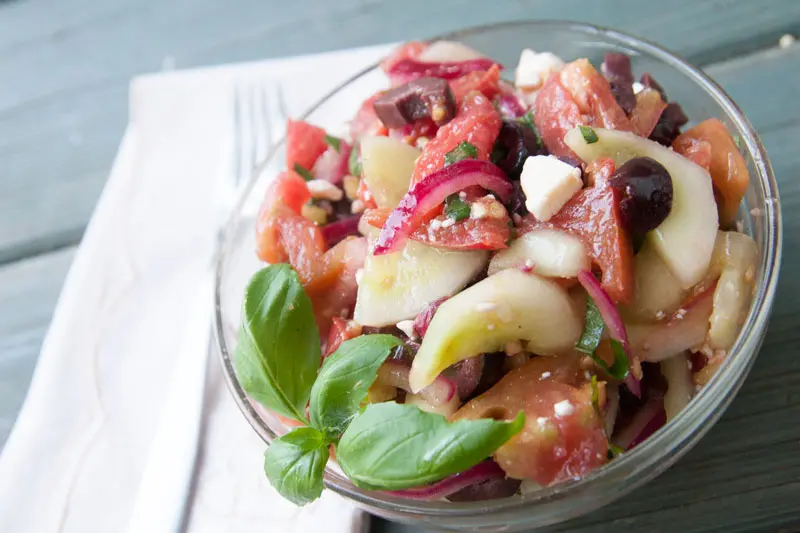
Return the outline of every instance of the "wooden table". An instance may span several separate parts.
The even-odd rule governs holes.
[[[236,4],[211,0],[61,0],[0,0],[0,447],[5,440],[21,404],[64,277],[105,180],[126,122],[128,80],[142,72],[330,50],[433,35],[471,25],[525,18],[571,19],[615,27],[660,43],[706,69],[740,104],[765,141],[781,188],[785,230],[783,272],[769,332],[756,366],[730,410],[703,441],[667,473],[629,497],[582,519],[560,526],[557,531],[606,531],[618,525],[628,531],[800,531],[800,329],[795,315],[800,311],[800,281],[793,276],[800,267],[800,185],[794,170],[800,135],[800,44],[779,48],[780,36],[800,33],[800,0],[676,0],[672,2],[571,0],[549,1],[407,0],[309,0],[302,2],[239,0]],[[411,532],[406,527],[376,520],[374,532]]]

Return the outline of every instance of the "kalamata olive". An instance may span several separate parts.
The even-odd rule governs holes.
[[[533,128],[513,120],[505,120],[502,125],[493,154],[493,161],[513,180],[518,180],[524,163],[528,156],[540,154],[540,142]]]
[[[649,157],[638,157],[630,160],[618,168],[610,178],[610,185],[621,194],[620,204],[621,218],[628,230],[635,235],[642,235],[660,225],[669,214],[672,206],[673,192],[671,176],[664,166]]]
[[[465,502],[480,501],[504,498],[512,496],[518,491],[521,484],[521,480],[510,478],[497,478],[483,481],[469,486],[448,496],[447,499],[453,502]]]
[[[653,89],[659,92],[661,97],[664,102],[668,102],[668,99],[664,89],[649,73],[645,73],[640,77],[640,82],[644,87],[648,88]]]
[[[511,183],[514,187],[511,197],[506,205],[507,209],[510,215],[517,214],[520,216],[524,216],[529,213],[525,204],[526,200],[526,196],[519,181],[515,181]]]
[[[448,122],[455,116],[456,108],[455,99],[451,89],[446,80],[430,77],[424,77],[409,82],[401,86],[393,88],[376,98],[373,104],[375,113],[387,128],[400,128],[424,118],[430,118],[436,125],[441,126]]]
[[[680,127],[688,122],[688,118],[678,103],[670,102],[662,113],[655,127],[648,138],[665,146],[670,146],[680,133]]]
[[[603,74],[609,82],[611,91],[620,107],[624,110],[626,114],[630,115],[636,105],[636,98],[632,88],[633,80],[630,57],[628,55],[620,53],[606,53],[601,68]]]

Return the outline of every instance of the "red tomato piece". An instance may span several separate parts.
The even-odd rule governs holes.
[[[286,164],[288,169],[292,170],[297,163],[307,170],[311,170],[319,157],[326,151],[328,147],[325,139],[326,133],[323,129],[303,121],[295,121],[291,119],[287,121],[286,146]]]
[[[521,367],[508,373],[487,392],[467,403],[452,417],[456,420],[486,418],[512,420],[520,410],[525,413],[525,428],[495,452],[494,459],[511,477],[531,479],[544,486],[586,475],[606,462],[608,443],[604,433],[602,419],[591,402],[592,390],[583,380],[578,357],[569,354],[557,357],[535,357]]]
[[[635,286],[633,271],[633,250],[630,238],[622,223],[619,205],[620,193],[611,187],[606,178],[599,178],[613,172],[607,164],[601,167],[602,171],[595,172],[595,185],[581,190],[554,216],[546,222],[537,221],[532,215],[526,215],[519,230],[523,233],[535,228],[546,227],[564,230],[573,233],[582,240],[593,263],[602,273],[601,282],[603,287],[617,304],[625,304],[631,300]]]
[[[306,289],[311,299],[317,325],[320,333],[323,337],[327,336],[333,317],[337,316],[342,317],[351,315],[356,299],[358,286],[356,280],[356,272],[363,267],[368,248],[366,239],[362,237],[349,237],[339,243],[326,254],[323,259],[328,271],[335,271],[333,282],[323,289],[312,291]]]
[[[571,129],[580,124],[624,131],[633,131],[633,125],[615,99],[608,82],[586,59],[580,59],[566,65],[562,71],[551,76],[537,95],[535,106],[534,121],[548,150],[554,155],[561,156],[576,157],[564,142],[564,135]]]
[[[649,137],[667,105],[658,91],[651,89],[644,89],[636,95],[636,104],[631,114],[630,119],[635,133],[645,138]]]
[[[417,161],[411,180],[412,185],[430,173],[443,167],[445,163],[444,156],[465,141],[476,147],[478,154],[477,159],[488,160],[500,130],[502,120],[500,115],[491,103],[489,99],[479,92],[473,91],[466,95],[455,118],[438,130],[436,137],[427,143]]]
[[[500,65],[494,64],[489,70],[481,71],[473,71],[450,82],[450,86],[457,104],[460,104],[468,93],[474,90],[483,93],[487,98],[491,99],[500,92],[499,82]]]
[[[305,181],[300,175],[293,171],[289,170],[281,173],[270,183],[260,209],[264,213],[259,215],[260,220],[264,219],[267,215],[271,214],[276,206],[281,205],[288,207],[294,213],[299,214],[303,205],[307,203],[311,198],[311,194]]]
[[[690,136],[686,136],[680,135],[673,143],[674,150],[698,165],[710,171],[712,155],[712,148],[710,143],[706,140],[697,138]]]
[[[715,118],[703,121],[676,138],[673,144],[675,150],[696,162],[701,158],[697,154],[698,146],[702,146],[701,150],[708,150],[703,155],[709,164],[705,165],[711,175],[717,199],[720,222],[725,228],[733,225],[741,201],[749,182],[749,173],[744,158],[724,124]]]
[[[334,315],[332,319],[326,347],[323,355],[323,359],[335,352],[344,341],[357,337],[361,334],[361,326],[354,321],[345,319]]]

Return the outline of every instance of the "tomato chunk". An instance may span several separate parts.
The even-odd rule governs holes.
[[[513,419],[520,410],[526,414],[525,426],[522,431],[497,450],[493,457],[511,477],[531,479],[544,486],[578,477],[583,477],[606,462],[608,443],[604,433],[601,417],[592,404],[591,389],[582,378],[576,355],[569,354],[557,357],[535,357],[523,366],[510,372],[488,391],[465,405],[454,415],[454,419],[475,419],[480,418]]]
[[[454,149],[462,142],[467,142],[476,147],[478,154],[477,159],[488,160],[501,127],[502,120],[500,115],[488,98],[481,93],[473,90],[465,96],[456,117],[447,124],[439,129],[435,137],[426,144],[416,164],[411,180],[412,185],[430,173],[441,168],[445,165],[445,155]]]
[[[354,321],[345,319],[334,315],[331,321],[331,325],[323,358],[327,357],[336,351],[343,342],[361,335],[361,326]]]
[[[676,151],[689,157],[694,161],[697,156],[692,153],[697,151],[698,144],[707,143],[708,159],[708,169],[711,175],[716,194],[720,221],[723,226],[731,226],[734,222],[740,204],[745,191],[749,183],[749,173],[745,161],[736,144],[724,124],[715,118],[704,121],[683,133],[674,142],[673,146]]]
[[[387,72],[399,62],[408,59],[416,59],[429,46],[426,42],[410,41],[401,45],[395,49],[385,58],[381,61],[380,66],[383,71]]]
[[[306,183],[300,175],[295,172],[290,170],[281,173],[270,183],[260,208],[263,213],[260,217],[260,220],[271,214],[278,205],[282,205],[288,208],[293,212],[297,214],[301,213],[302,206],[310,200],[311,196],[310,192]]]
[[[525,215],[519,231],[524,233],[532,229],[546,227],[564,230],[572,233],[582,240],[593,263],[602,273],[601,283],[612,299],[619,304],[625,304],[631,300],[635,286],[633,271],[633,250],[630,238],[622,222],[619,204],[621,194],[610,186],[607,179],[613,171],[613,163],[609,159],[594,167],[589,174],[593,175],[594,185],[580,191],[554,216],[546,222],[537,221],[532,215]]]
[[[630,117],[633,129],[636,134],[646,138],[648,138],[654,129],[667,105],[658,91],[651,89],[645,89],[636,95],[636,104]]]
[[[288,169],[294,169],[295,164],[298,164],[307,170],[311,170],[319,157],[327,150],[327,144],[325,140],[326,133],[323,129],[303,121],[295,121],[291,119],[287,121],[286,146],[286,164]]]
[[[468,93],[474,90],[480,92],[490,99],[500,92],[499,82],[500,65],[494,64],[490,69],[483,71],[474,71],[469,73],[450,82],[450,86],[457,104],[460,104]]]
[[[577,157],[564,142],[564,135],[574,127],[581,124],[625,131],[633,131],[633,124],[615,100],[608,81],[585,59],[580,59],[566,65],[562,71],[551,76],[537,95],[534,107],[534,120],[544,143],[551,153],[558,156]]]

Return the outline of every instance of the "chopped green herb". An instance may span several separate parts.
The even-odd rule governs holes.
[[[612,459],[621,454],[625,452],[626,451],[622,448],[614,444],[609,442],[608,457],[610,459]]]
[[[330,146],[338,153],[340,150],[342,140],[337,137],[329,135],[325,135],[325,142]]]
[[[592,144],[598,142],[599,139],[595,131],[591,128],[587,126],[580,125],[579,128],[582,135],[587,144]]]
[[[537,145],[540,150],[542,147],[542,143],[541,136],[537,128],[536,128],[533,116],[533,112],[534,111],[530,110],[522,116],[517,119],[519,124],[528,128],[534,132],[535,136]]]
[[[470,205],[460,198],[459,194],[452,194],[445,199],[445,214],[451,219],[457,222],[464,219],[469,218],[471,211]]]
[[[597,379],[596,375],[591,375],[591,386],[592,392],[591,401],[595,411],[600,412],[599,403],[599,392],[597,383]]]
[[[477,158],[478,154],[477,148],[473,145],[463,140],[456,148],[446,154],[445,155],[445,166],[450,165],[456,162],[466,159],[473,159]]]
[[[300,175],[305,181],[309,181],[315,179],[311,172],[298,163],[295,163],[293,169],[296,173]]]
[[[621,343],[615,339],[611,339],[610,341],[614,357],[614,361],[613,365],[609,367],[605,361],[594,353],[591,356],[595,363],[599,366],[611,377],[618,380],[623,380],[627,378],[630,368],[630,362]]]
[[[579,351],[588,355],[593,355],[599,344],[604,327],[603,319],[597,306],[592,298],[587,295],[587,301],[585,319],[585,326],[581,337],[575,347]]]
[[[355,144],[352,149],[348,161],[348,168],[350,175],[357,177],[361,177],[362,173],[362,165],[360,159],[360,148],[358,144]]]

